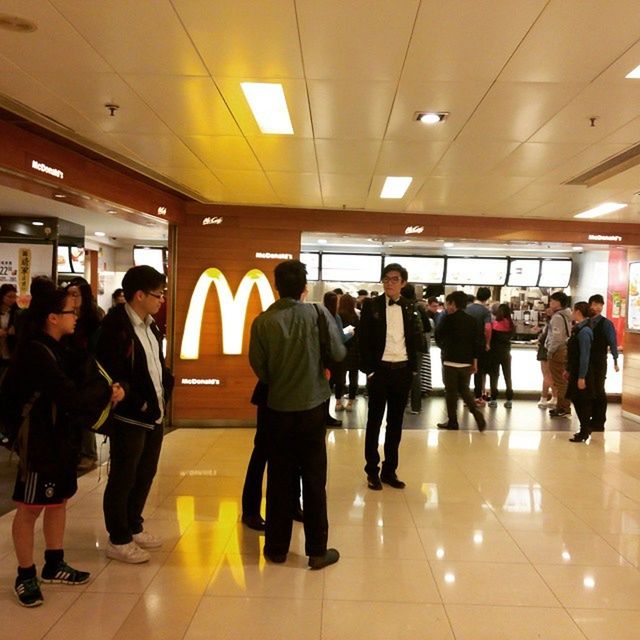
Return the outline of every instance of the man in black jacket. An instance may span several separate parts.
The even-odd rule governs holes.
[[[464,311],[467,304],[467,295],[460,290],[446,296],[447,314],[436,327],[435,336],[436,342],[442,351],[443,373],[448,420],[437,425],[439,429],[457,430],[459,428],[457,416],[457,407],[458,393],[462,397],[470,412],[474,416],[479,430],[484,431],[486,425],[484,417],[475,404],[474,397],[469,388],[470,377],[477,369],[477,359],[484,349],[484,338],[480,324]]]
[[[368,413],[365,442],[365,468],[369,489],[382,490],[382,482],[400,490],[406,484],[397,478],[398,452],[401,437],[404,411],[413,377],[417,372],[417,353],[423,344],[422,323],[411,303],[400,295],[401,289],[407,283],[408,273],[400,264],[391,263],[384,268],[382,276],[384,294],[373,299],[364,301],[359,328],[360,369],[367,375],[368,401]],[[384,448],[385,459],[380,472],[379,465],[378,439],[385,408],[387,408],[387,421]]]
[[[103,322],[97,348],[97,359],[115,381],[125,389],[125,397],[115,409],[110,444],[111,464],[103,503],[106,527],[110,537],[106,553],[109,558],[129,563],[140,563],[150,559],[147,549],[159,548],[163,542],[143,528],[142,512],[156,472],[162,443],[165,408],[173,386],[173,378],[165,365],[162,349],[162,336],[152,317],[158,312],[164,302],[165,276],[149,266],[138,266],[128,270],[122,281],[126,303],[112,308]]]

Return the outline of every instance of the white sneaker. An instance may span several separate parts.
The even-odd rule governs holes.
[[[146,562],[150,560],[150,554],[132,541],[126,544],[116,545],[108,542],[106,550],[106,556],[111,559],[117,560],[122,562],[134,564]]]
[[[556,408],[557,406],[557,397],[553,397],[555,398],[550,398],[552,399],[548,401],[547,406],[549,408]]]
[[[546,398],[541,397],[537,405],[540,408],[548,408],[549,402]]]
[[[338,399],[340,400],[337,400],[335,406],[335,410],[338,411],[345,410],[346,407],[345,406],[343,403],[342,399]]]
[[[133,534],[133,540],[140,548],[145,549],[153,549],[160,548],[163,543],[162,539],[153,535],[145,530],[137,534]]]

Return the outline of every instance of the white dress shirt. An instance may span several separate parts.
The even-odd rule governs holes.
[[[399,304],[389,305],[390,300],[385,294],[386,334],[385,347],[381,361],[390,362],[404,362],[408,360],[405,338],[402,309]]]

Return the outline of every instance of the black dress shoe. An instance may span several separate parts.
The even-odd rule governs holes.
[[[324,555],[320,556],[310,556],[308,563],[309,567],[313,570],[318,570],[335,563],[339,560],[340,555],[338,551],[333,548],[328,548]]]
[[[483,414],[481,412],[477,411],[474,414],[474,418],[475,418],[478,430],[481,432],[485,431],[486,427],[486,421]]]
[[[246,525],[248,528],[259,531],[264,531],[266,526],[265,520],[258,514],[254,515],[247,515],[243,514],[242,519],[242,523]]]
[[[273,563],[284,563],[286,560],[287,556],[286,552],[285,554],[272,554],[265,551],[264,554],[265,559]]]
[[[380,479],[377,475],[375,476],[369,475],[368,477],[367,475],[367,480],[368,488],[372,489],[373,490],[382,490],[382,484]]]
[[[458,424],[453,424],[448,422],[444,422],[442,423],[438,423],[437,426],[438,429],[451,430],[456,430],[460,429]]]
[[[392,487],[398,489],[402,489],[406,487],[406,483],[398,479],[395,473],[393,476],[389,476],[381,475],[380,480],[381,482],[387,484]]]
[[[326,421],[326,426],[328,426],[337,427],[342,426],[342,421],[337,419],[330,416],[329,416]]]
[[[304,516],[303,511],[299,506],[298,508],[293,510],[292,513],[292,519],[298,522],[303,522],[304,520]]]
[[[589,439],[590,435],[590,433],[581,431],[574,433],[573,437],[569,439],[570,442],[574,442],[579,443],[585,442]]]

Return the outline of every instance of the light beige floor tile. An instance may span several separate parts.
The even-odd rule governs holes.
[[[573,565],[591,565],[595,566],[604,565],[614,565],[626,566],[627,562],[604,538],[595,533],[575,533],[571,532],[557,533],[547,533],[515,531],[511,534],[532,564]]]
[[[457,640],[584,640],[584,637],[569,615],[561,608],[543,608],[530,606],[514,607],[446,604],[446,609]]]
[[[558,601],[531,565],[523,564],[475,563],[467,562],[445,562],[441,563],[432,563],[433,571],[444,603],[467,604],[483,604],[513,606],[523,606],[535,603],[540,606],[549,607],[559,606]]]
[[[336,547],[344,558],[392,558],[425,560],[425,552],[415,527],[398,527],[386,524],[378,526],[372,525],[367,527],[344,525],[332,525],[330,531],[332,545]]]
[[[203,548],[198,552],[173,551],[169,556],[150,583],[145,592],[146,594],[163,595],[169,594],[198,595],[203,594],[211,578],[216,567],[222,559],[222,552],[214,551]]]
[[[570,609],[569,613],[589,640],[635,640],[639,637],[640,621],[640,611],[619,611],[584,609]]]
[[[229,520],[208,522],[194,521],[188,526],[175,546],[175,550],[188,553],[196,553],[204,550],[207,553],[224,550],[232,534],[236,530],[237,524],[237,518],[229,518]]]
[[[420,562],[413,560],[393,560],[391,568],[387,559],[360,559],[342,558],[337,564],[325,570],[325,594],[336,600],[352,600],[394,602],[419,602],[440,603],[441,601],[427,562]]]
[[[108,565],[89,584],[86,590],[91,592],[120,593],[143,594],[151,581],[169,557],[169,553],[153,551],[149,562],[138,564],[129,564],[112,560],[108,561]]]
[[[308,557],[289,553],[286,562],[282,564],[269,563],[262,556],[254,557],[225,555],[220,564],[216,567],[205,593],[210,596],[241,596],[281,598],[323,599],[324,571],[312,571],[307,568]]]
[[[428,505],[421,503],[408,503],[417,528],[463,528],[471,530],[481,529],[486,530],[505,530],[491,509],[486,505],[450,504]]]
[[[591,527],[564,505],[537,505],[531,502],[529,505],[511,506],[495,510],[495,514],[500,523],[509,531],[531,531],[552,533],[557,532],[580,532],[589,533],[594,531]]]
[[[97,640],[111,640],[138,600],[139,595],[125,594],[83,593],[70,607],[45,636],[46,640],[65,640],[71,637],[81,637],[81,630],[87,630],[90,623],[90,633],[85,636]]]
[[[427,604],[343,601],[328,600],[324,603],[322,617],[322,640],[407,640],[415,640],[426,637],[430,640],[454,640],[447,616],[442,605]]]
[[[575,514],[581,518],[600,534],[640,534],[640,510],[608,510],[577,507],[572,509]]]
[[[637,568],[640,568],[640,535],[632,534],[603,534],[603,538],[630,563]]]
[[[386,526],[414,526],[414,520],[408,505],[403,501],[389,501],[379,500],[369,492],[363,498],[349,501],[345,500],[331,500],[328,504],[328,514],[330,528],[337,525],[357,525],[365,527],[371,526],[376,527],[381,522]]]
[[[322,602],[318,600],[275,600],[271,598],[225,598],[223,602],[218,598],[204,597],[200,603],[185,635],[184,640],[225,640],[245,640],[249,638],[264,640],[282,640],[286,638],[296,638],[296,640],[319,640],[321,628],[321,614]]]
[[[567,608],[618,609],[627,609],[640,610],[640,574],[634,567],[563,566],[538,565],[537,569],[561,602]]]
[[[505,531],[456,529],[431,529],[419,529],[420,538],[431,563],[444,561],[460,562],[485,562],[528,563],[527,559],[509,534]]]
[[[241,496],[244,479],[243,477],[232,477],[186,476],[175,486],[171,492],[176,495],[209,496],[221,496],[236,500]]]
[[[426,505],[435,505],[451,503],[459,503],[470,504],[476,506],[480,506],[485,503],[485,499],[473,485],[465,479],[453,482],[444,479],[439,481],[412,483],[408,484],[405,490],[405,495],[408,502],[416,503],[420,502]],[[409,483],[409,479],[405,480]]]

